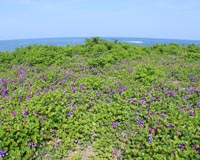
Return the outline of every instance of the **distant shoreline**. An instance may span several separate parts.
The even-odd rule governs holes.
[[[31,45],[41,45],[60,46],[71,45],[84,44],[86,39],[90,38],[92,37],[70,37],[66,38],[62,37],[63,38],[40,38],[26,39],[6,40],[0,40],[0,52],[9,51],[13,51],[17,48],[18,48]],[[200,40],[188,40],[170,39],[166,39],[148,38],[144,38],[126,37],[103,37],[101,38],[110,41],[115,41],[132,44],[134,45],[145,46],[150,46],[158,44],[165,44],[174,43],[180,45],[185,45],[194,44],[199,46],[200,44]]]

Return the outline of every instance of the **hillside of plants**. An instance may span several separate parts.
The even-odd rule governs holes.
[[[200,46],[191,45],[185,46],[174,44],[168,44],[149,46],[136,46],[124,43],[106,41],[99,38],[86,39],[85,45],[65,46],[55,46],[35,45],[19,48],[12,52],[0,52],[0,159],[24,160],[69,160],[120,160],[124,159],[153,160],[200,160]]]

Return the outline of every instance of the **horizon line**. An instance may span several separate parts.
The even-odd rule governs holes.
[[[9,39],[11,38],[7,39],[0,39],[0,41],[8,41],[23,40],[31,40],[36,39],[34,40],[43,39],[58,39],[73,38],[92,38],[96,37],[103,38],[130,38],[145,39],[153,39],[168,40],[179,40],[194,41],[200,41],[200,39],[196,40],[198,39],[191,39],[175,38],[163,38],[147,37],[138,37],[122,36],[68,36],[64,37],[40,37],[24,38],[17,38]]]

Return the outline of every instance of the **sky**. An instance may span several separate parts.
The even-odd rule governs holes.
[[[41,38],[56,37],[91,37],[95,36],[106,37],[131,37],[154,38],[183,39],[200,40],[200,0],[0,0],[0,40],[15,39]]]

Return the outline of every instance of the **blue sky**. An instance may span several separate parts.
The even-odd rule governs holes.
[[[0,39],[13,39],[34,38],[57,37],[88,37],[92,36],[113,37],[136,37],[159,38],[189,39],[200,40],[200,0],[0,0]]]

